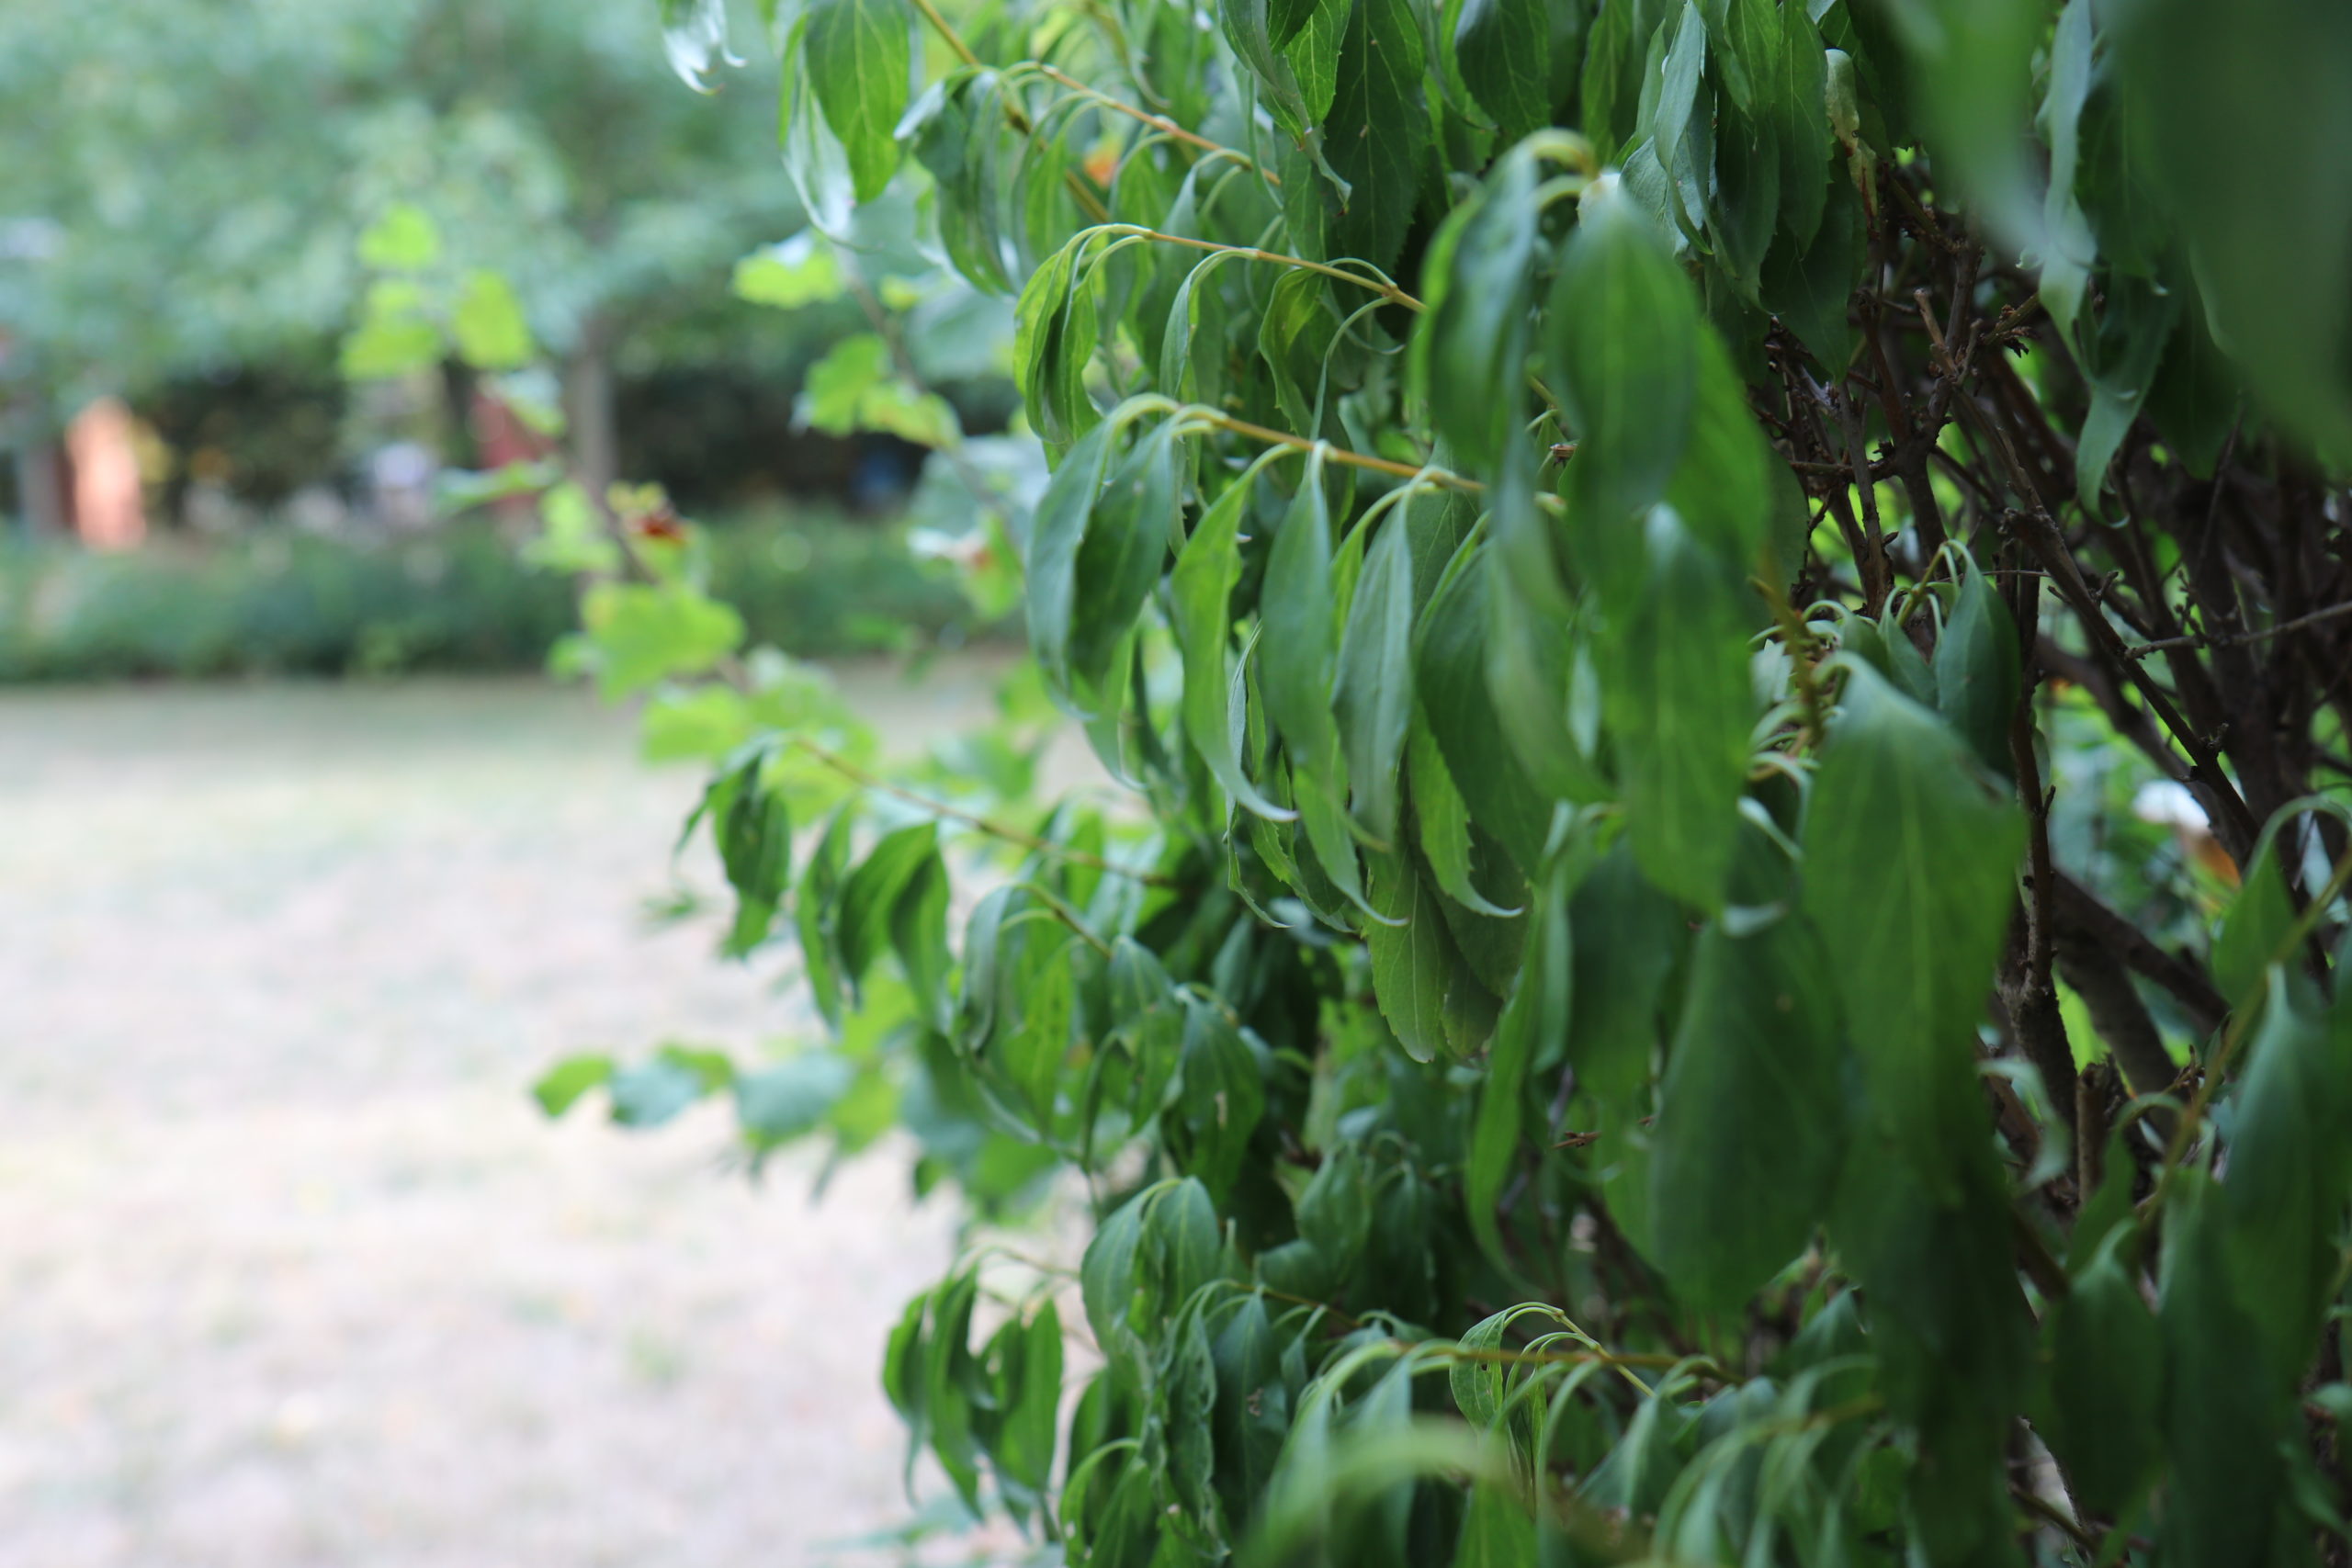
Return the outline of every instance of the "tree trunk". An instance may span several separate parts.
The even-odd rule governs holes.
[[[612,356],[616,333],[608,319],[594,314],[585,322],[567,369],[565,389],[573,474],[600,513],[608,513],[607,491],[618,478]]]
[[[28,434],[14,453],[18,499],[24,531],[37,538],[64,537],[71,530],[62,446],[51,434]]]

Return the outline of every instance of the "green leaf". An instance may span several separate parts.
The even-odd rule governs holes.
[[[2021,243],[2037,232],[2041,200],[2027,155],[2033,56],[2046,28],[2048,8],[2038,0],[1899,0],[1884,7],[1909,56],[1908,79],[1938,169],[1949,169],[1955,186],[1964,190],[1996,227]]]
[[[1487,579],[1486,678],[1500,733],[1538,791],[1579,805],[1607,798],[1611,792],[1568,728],[1569,682],[1577,649],[1571,638],[1573,626],[1527,603],[1521,582],[1498,548],[1483,551],[1477,563]]]
[[[518,298],[503,275],[485,268],[469,272],[452,318],[452,333],[460,356],[477,371],[498,371],[520,369],[533,362],[537,351]]]
[[[679,583],[650,584],[600,581],[586,589],[581,602],[582,623],[601,693],[607,700],[639,692],[667,677],[706,671],[742,643],[745,625],[735,609]]]
[[[1769,107],[1781,160],[1781,214],[1784,231],[1801,244],[1809,244],[1816,234],[1834,178],[1829,168],[1832,145],[1826,114],[1826,53],[1810,6],[1785,5],[1781,7],[1782,36],[1775,76],[1764,85],[1762,96]]]
[[[2219,1202],[2231,1283],[2256,1328],[2274,1387],[2295,1387],[2311,1362],[2329,1305],[2339,1291],[2341,1227],[2346,1199],[2352,1197],[2352,1003],[2340,999],[2324,1015],[2306,986],[2283,968],[2274,972],[2233,1104],[2229,1156]]]
[[[835,1053],[818,1051],[797,1055],[775,1066],[737,1077],[734,1085],[737,1116],[746,1134],[759,1145],[771,1147],[817,1130],[851,1089],[855,1072],[849,1062]]]
[[[911,136],[918,159],[933,178],[933,200],[940,238],[956,270],[977,288],[989,293],[1011,292],[1001,230],[1002,204],[998,162],[1006,114],[1002,80],[991,73],[958,75],[933,85],[900,124],[900,134]]]
[[[1082,236],[1054,254],[1025,283],[1015,307],[1014,366],[1022,380],[1024,405],[1051,451],[1058,453],[1096,423],[1099,416],[1084,385],[1084,370],[1096,347],[1095,296],[1090,276],[1077,272],[1077,251],[1087,243]]]
[[[1866,231],[1861,200],[1850,183],[1839,180],[1830,186],[1816,229],[1809,243],[1801,244],[1785,231],[1766,259],[1758,282],[1762,305],[1789,327],[1815,359],[1831,373],[1841,375],[1852,356],[1856,334],[1847,318],[1865,256]]]
[[[1827,1211],[1845,1150],[1840,1076],[1844,1052],[1829,976],[1833,960],[1801,916],[1792,915],[1750,936],[1732,936],[1718,921],[1698,937],[1680,1022],[1670,1048],[1653,1134],[1651,1248],[1679,1298],[1702,1310],[1733,1311],[1802,1251]]]
[[[1241,570],[1238,538],[1239,524],[1252,496],[1254,476],[1246,476],[1227,487],[1196,525],[1179,555],[1170,575],[1175,628],[1183,658],[1182,715],[1186,736],[1215,778],[1237,805],[1271,820],[1289,820],[1295,814],[1267,799],[1246,776],[1228,728],[1228,703],[1234,677],[1229,645],[1233,621],[1229,600]]]
[[[1478,988],[1459,953],[1438,907],[1438,897],[1405,860],[1383,858],[1384,872],[1372,887],[1375,910],[1394,924],[1374,924],[1366,934],[1374,992],[1381,1013],[1408,1055],[1419,1061],[1432,1061],[1455,1050],[1449,1030],[1449,1008],[1461,1006],[1463,987]]]
[[[946,918],[951,891],[946,867],[935,851],[912,869],[888,914],[891,948],[930,1025],[944,1032],[951,1025],[953,1004],[949,983],[952,959],[947,948]]]
[[[1653,9],[1642,0],[1602,0],[1593,17],[1581,71],[1579,90],[1584,131],[1594,145],[1596,155],[1609,164],[1622,162],[1624,147],[1634,139],[1637,110],[1643,89],[1643,58],[1652,29],[1637,27],[1636,15],[1655,20]]]
[[[2007,610],[1973,559],[1964,561],[1961,586],[1945,623],[1933,662],[1938,707],[1989,771],[2007,777],[2012,768],[2008,732],[2019,693],[2021,656],[2014,623]]]
[[[2179,312],[2179,296],[2145,279],[2111,278],[2096,338],[2081,346],[2092,393],[2091,406],[2076,436],[2076,494],[2086,513],[2095,518],[2100,514],[2099,498],[2109,463],[2143,409]]]
[[[2352,186],[2342,175],[2341,149],[2352,141],[2352,12],[2330,0],[2241,0],[2218,28],[2209,8],[2189,0],[2153,0],[2116,28],[2114,65],[2135,135],[2147,138],[2149,173],[2175,238],[2188,248],[2212,337],[2228,353],[2266,410],[2294,435],[2341,463],[2352,451],[2352,367],[2345,353],[2352,315]]]
[[[1288,45],[1307,24],[1320,7],[1331,0],[1266,0],[1264,24],[1268,39],[1273,48],[1282,49]]]
[[[2303,1440],[2290,1384],[2282,1388],[2262,1358],[2250,1362],[2248,1349],[2265,1341],[2259,1326],[2249,1318],[2232,1280],[2224,1206],[2202,1171],[2175,1171],[2176,1190],[2167,1203],[2158,1316],[2164,1348],[2163,1433],[2166,1479],[2163,1535],[2167,1558],[2185,1563],[2266,1562],[2273,1507],[2284,1495],[2281,1440]]]
[[[831,245],[814,230],[805,230],[787,240],[752,253],[737,262],[731,276],[730,292],[746,302],[796,310],[840,298],[846,287]]]
[[[900,152],[894,132],[908,106],[911,62],[908,17],[901,0],[814,0],[807,15],[806,68],[824,118],[846,153],[856,200],[864,204],[878,197],[896,171]]]
[[[1463,79],[1478,103],[1492,117],[1502,142],[1513,142],[1548,122],[1551,115],[1550,65],[1551,19],[1547,6],[1539,0],[1463,0],[1454,31],[1454,48]]]
[[[765,940],[790,877],[791,826],[784,791],[764,787],[761,780],[766,759],[763,753],[747,761],[723,780],[724,802],[714,802],[712,833],[727,879],[738,897],[736,914],[722,951],[730,956],[742,956]]]
[[[1396,825],[1398,770],[1414,707],[1411,645],[1415,605],[1408,528],[1401,508],[1388,515],[1368,552],[1338,649],[1333,699],[1354,796],[1355,818],[1375,842],[1392,841]]]
[[[1621,789],[1634,852],[1650,881],[1686,902],[1709,911],[1719,907],[1739,824],[1737,808],[1748,764],[1748,738],[1756,708],[1747,666],[1752,601],[1742,581],[1704,552],[1670,508],[1654,508],[1646,526],[1650,568],[1646,587],[1601,667],[1602,694],[1611,728],[1618,744]]]
[[[1577,889],[1569,906],[1569,927],[1575,934],[1573,1006],[1566,1039],[1567,1055],[1582,1080],[1602,1098],[1620,1098],[1647,1082],[1658,1040],[1657,1008],[1664,982],[1681,956],[1686,924],[1671,900],[1643,877],[1628,844],[1621,842],[1601,858]]]
[[[1262,631],[1260,670],[1267,709],[1295,757],[1319,758],[1335,733],[1330,700],[1338,665],[1329,515],[1323,482],[1324,466],[1320,448],[1309,454],[1297,491],[1275,532],[1259,599]]]
[[[1319,428],[1319,412],[1326,407],[1325,367],[1338,334],[1338,323],[1327,301],[1326,279],[1304,269],[1287,269],[1277,278],[1261,320],[1258,337],[1260,352],[1272,374],[1275,391],[1286,421],[1303,431]]]
[[[1712,96],[1705,75],[1707,51],[1705,26],[1694,0],[1686,0],[1681,11],[1661,26],[1652,41],[1653,53],[1661,51],[1655,98],[1645,89],[1642,102],[1653,147],[1653,156],[1663,177],[1666,208],[1660,215],[1663,232],[1678,226],[1684,235],[1696,239],[1701,229],[1713,159],[1706,143],[1713,131]]]
[[[1317,0],[1296,35],[1281,49],[1282,58],[1292,73],[1298,96],[1298,111],[1304,126],[1320,128],[1331,113],[1337,96],[1339,60],[1342,37],[1352,0]]]
[[[1252,1294],[1231,1312],[1214,1345],[1216,1393],[1215,1442],[1218,1457],[1217,1478],[1229,1517],[1239,1518],[1261,1493],[1271,1476],[1290,1421],[1290,1387],[1281,1364],[1281,1347],[1261,1298]]]
[[[440,258],[441,240],[437,227],[426,210],[413,203],[400,202],[390,205],[362,234],[358,243],[358,257],[364,265],[377,270],[417,272],[432,267]]]
[[[1492,1480],[1482,1480],[1474,1486],[1453,1562],[1455,1568],[1518,1568],[1538,1562],[1536,1521],[1514,1489]]]
[[[621,564],[620,547],[607,534],[580,485],[568,479],[548,490],[539,501],[540,533],[523,546],[519,553],[527,563],[549,571],[591,574],[616,572]]]
[[[1026,1325],[1007,1324],[1007,1334],[1016,1336],[1018,1373],[999,1393],[1003,1404],[1002,1427],[990,1454],[1001,1479],[1033,1506],[1041,1506],[1049,1483],[1059,1427],[1064,1359],[1061,1323],[1053,1300],[1046,1299]]]
[[[794,919],[810,991],[821,1016],[835,1028],[840,1027],[842,978],[838,901],[854,822],[854,805],[837,809],[809,856],[795,896]]]
[[[2024,828],[2017,807],[1992,788],[1959,739],[1932,714],[1898,694],[1866,664],[1847,664],[1847,687],[1814,784],[1804,824],[1804,908],[1840,961],[1835,968],[1847,1021],[1878,1112],[1934,1189],[1947,1192],[1945,1163],[1984,1137],[1975,1072],[1975,1027],[2007,930]]]
[[[1069,654],[1071,671],[1091,689],[1100,689],[1110,672],[1113,658],[1160,574],[1177,507],[1174,423],[1167,422],[1137,440],[1115,469],[1094,504],[1075,559]]]
[[[445,351],[442,334],[431,321],[419,314],[375,309],[372,299],[368,316],[344,341],[339,350],[338,373],[346,379],[357,381],[400,378],[438,364]]]
[[[1515,1273],[1499,1225],[1498,1205],[1509,1177],[1521,1159],[1525,1086],[1540,1044],[1548,1044],[1565,1035],[1573,1003],[1575,931],[1566,915],[1569,886],[1587,868],[1580,858],[1546,867],[1541,909],[1532,919],[1526,958],[1498,1023],[1474,1120],[1464,1178],[1464,1201],[1470,1225],[1491,1262]]]
[[[2044,1328],[2049,1364],[2048,1416],[2037,1423],[2052,1451],[2064,1465],[2078,1501],[2087,1512],[2120,1518],[2152,1475],[2157,1457],[2163,1359],[2158,1325],[2112,1245],[2073,1280],[2068,1294],[2054,1304]]]
[[[1430,281],[1429,309],[1417,325],[1412,343],[1414,375],[1428,400],[1432,425],[1472,469],[1485,470],[1518,435],[1516,416],[1526,404],[1518,389],[1528,359],[1531,316],[1530,288],[1539,236],[1538,165],[1532,152],[1519,148],[1499,161],[1483,186],[1453,212],[1433,243],[1423,272]],[[1526,0],[1478,0],[1488,7],[1521,6]]]
[[[1471,546],[1456,558],[1425,607],[1416,637],[1416,680],[1429,729],[1472,820],[1503,846],[1523,871],[1532,871],[1540,859],[1551,818],[1551,803],[1537,792],[1506,740],[1488,690],[1487,671],[1487,575],[1484,553]]]
[[[936,864],[937,824],[922,822],[899,828],[885,835],[842,884],[838,908],[836,934],[844,978],[854,988],[886,947],[892,947],[894,918],[902,897],[928,864]]]
[[[2222,918],[2212,938],[2210,964],[2215,984],[2233,1009],[2245,1009],[2263,993],[2269,966],[2286,958],[2285,944],[2295,919],[2278,847],[2278,836],[2294,823],[2300,814],[2292,806],[2272,818],[2258,840],[2240,886]]]
[[[795,404],[795,423],[836,435],[853,434],[862,426],[865,407],[871,394],[895,374],[888,344],[877,334],[868,333],[845,337],[834,344],[808,371]]]
[[[1395,265],[1411,219],[1430,137],[1421,86],[1425,58],[1420,19],[1408,0],[1354,0],[1339,50],[1337,89],[1325,130],[1324,148],[1331,168],[1350,190],[1330,231],[1330,254],[1353,258],[1385,270]]]
[[[1697,378],[1700,321],[1696,299],[1660,236],[1623,193],[1589,199],[1554,283],[1545,315],[1544,340],[1553,384],[1580,444],[1569,475],[1592,516],[1589,526],[1610,526],[1663,495],[1690,440]]]
[[[1182,1130],[1180,1163],[1187,1175],[1197,1179],[1215,1201],[1229,1193],[1266,1105],[1263,1074],[1249,1044],[1214,1004],[1195,998],[1188,999],[1185,1032],[1170,1117]]]
[[[1497,905],[1480,893],[1473,879],[1474,849],[1468,808],[1448,769],[1441,746],[1424,716],[1410,727],[1407,739],[1407,768],[1420,849],[1445,897],[1477,914],[1507,919],[1520,911]]]
[[[1689,439],[1665,496],[1694,537],[1713,554],[1722,567],[1742,579],[1763,575],[1776,483],[1793,485],[1793,476],[1765,441],[1748,402],[1747,390],[1718,333],[1702,324],[1695,335],[1694,401]],[[1804,510],[1801,488],[1796,505]]]
[[[1035,509],[1026,542],[1026,609],[1030,647],[1050,681],[1066,693],[1070,683],[1069,650],[1074,615],[1078,556],[1107,468],[1114,426],[1098,423],[1077,441],[1058,468]]]
[[[726,0],[660,0],[660,14],[664,51],[672,69],[687,86],[701,94],[717,90],[707,79],[715,61],[740,67],[744,62],[729,49]]]
[[[1308,112],[1293,69],[1277,48],[1269,0],[1232,0],[1216,7],[1217,19],[1235,55],[1255,79],[1264,102],[1286,134],[1304,137],[1310,129]],[[1298,19],[1293,4],[1283,0],[1284,24]]]
[[[560,1117],[589,1090],[607,1083],[614,1076],[615,1065],[609,1056],[602,1055],[574,1055],[556,1064],[534,1084],[531,1093],[544,1113],[551,1118]]]
[[[613,1072],[608,1082],[612,1119],[616,1124],[648,1130],[666,1123],[718,1086],[693,1064],[665,1053],[653,1060]]]

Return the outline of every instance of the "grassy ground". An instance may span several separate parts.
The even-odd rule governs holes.
[[[826,1561],[818,1544],[899,1518],[899,1432],[875,1383],[878,1351],[897,1307],[944,1264],[950,1215],[907,1207],[902,1168],[882,1156],[847,1172],[812,1206],[804,1167],[780,1168],[757,1190],[715,1168],[723,1128],[708,1118],[635,1139],[590,1121],[548,1127],[523,1096],[534,1071],[565,1050],[679,1038],[742,1046],[798,1024],[770,975],[713,964],[710,930],[643,931],[636,903],[666,885],[665,852],[692,781],[634,761],[628,720],[533,682],[367,687],[180,688],[0,694],[0,1568],[588,1567],[710,1568]],[[920,692],[861,676],[860,705],[910,739],[952,728],[984,688],[954,672]]]

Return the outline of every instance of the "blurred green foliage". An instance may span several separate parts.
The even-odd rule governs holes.
[[[57,545],[0,547],[0,682],[275,674],[390,674],[414,671],[494,671],[535,668],[576,621],[570,585],[517,559],[512,542],[487,524],[461,524],[417,538],[356,540],[268,528],[219,545],[103,556]],[[942,570],[915,559],[900,528],[851,521],[829,513],[765,512],[707,531],[712,593],[742,615],[749,641],[806,658],[906,649],[935,638],[955,640],[979,631],[965,597]]]
[[[265,360],[339,333],[365,282],[353,236],[401,202],[431,216],[455,266],[504,278],[539,337],[567,351],[594,317],[613,317],[631,333],[678,330],[706,351],[729,342],[691,319],[723,303],[727,270],[749,246],[797,226],[795,200],[761,152],[774,134],[765,94],[749,85],[705,99],[677,90],[649,6],[574,6],[560,0],[265,0],[232,6],[164,0],[27,0],[0,8],[0,116],[11,128],[11,156],[0,162],[0,330],[10,342],[5,374],[32,399],[63,401],[93,389],[135,389],[176,372]]]

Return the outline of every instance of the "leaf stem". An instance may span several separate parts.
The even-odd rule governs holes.
[[[1238,246],[1169,233],[1139,225],[1117,224],[1105,227],[1140,238],[1208,252],[1240,255],[1250,259],[1307,270],[1365,288],[1385,299],[1417,313],[1425,313],[1428,308],[1423,301],[1389,281],[1297,256],[1248,246]]]
[[[1281,182],[1278,175],[1261,167],[1242,152],[1193,132],[1170,119],[1128,104],[1074,79],[1052,65],[1039,63],[1036,68],[1043,76],[1104,107],[1126,116],[1173,139],[1207,152],[1227,156],[1277,186]]]
[[[1406,479],[1426,479],[1429,483],[1468,492],[1483,491],[1484,484],[1444,469],[1409,464],[1355,452],[1238,419],[1205,406],[1193,405],[1181,410],[1182,415],[1251,439],[1308,452],[1321,446],[1327,460]]]
[[[816,761],[861,786],[885,793],[934,815],[1046,856],[1157,886],[1174,887],[1184,886],[1180,879],[1119,863],[1101,856],[1054,842],[1012,826],[935,799],[877,775],[806,737],[795,736],[787,742]]]
[[[916,7],[966,65],[980,69],[984,63],[936,7],[933,0],[912,0]]]

